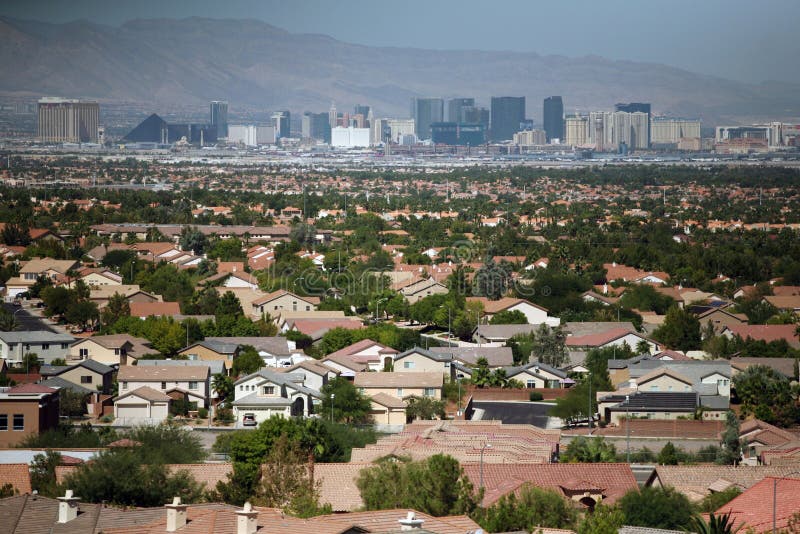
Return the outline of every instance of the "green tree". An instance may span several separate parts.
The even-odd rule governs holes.
[[[701,513],[711,513],[721,508],[743,492],[738,486],[733,486],[722,491],[709,493],[696,505]]]
[[[491,257],[484,264],[475,274],[473,280],[473,294],[476,296],[484,296],[491,300],[498,300],[507,292],[510,285],[511,277],[510,268],[504,264],[496,264]]]
[[[78,417],[84,415],[86,412],[86,395],[74,391],[69,388],[61,388],[59,394],[59,411],[60,415],[70,417]]]
[[[540,362],[557,368],[562,366],[566,361],[568,356],[566,349],[566,334],[562,327],[550,328],[546,324],[542,323],[536,331],[532,346],[532,355]]]
[[[660,465],[678,465],[678,452],[675,446],[671,442],[667,442],[664,446],[659,453],[657,460]]]
[[[603,437],[596,437],[588,438],[584,436],[577,436],[572,439],[561,455],[560,460],[563,463],[608,463],[616,461],[616,449],[613,444],[607,443]]]
[[[791,386],[787,378],[770,367],[759,365],[753,365],[736,375],[733,380],[733,386],[736,396],[741,404],[741,415],[755,414],[758,418],[770,423],[786,425],[793,423],[797,416],[797,407],[793,400],[793,396]]]
[[[734,411],[728,411],[726,415],[726,426],[721,438],[722,444],[716,457],[716,463],[727,465],[736,465],[741,459],[742,446],[740,439],[740,429],[739,420]]]
[[[66,312],[70,304],[75,301],[76,297],[74,291],[62,286],[57,287],[47,287],[42,290],[41,297],[45,307],[45,315],[50,317],[55,316],[63,316]]]
[[[200,230],[195,227],[185,227],[182,231],[179,243],[183,251],[184,250],[189,251],[198,256],[203,255],[208,245],[208,238]]]
[[[524,313],[518,310],[503,310],[493,315],[489,323],[493,325],[516,324],[528,324],[527,318]]]
[[[645,487],[640,490],[631,490],[622,497],[618,504],[625,517],[625,524],[633,526],[677,530],[682,530],[689,527],[693,513],[692,505],[686,496],[669,487]]]
[[[472,374],[471,381],[474,386],[481,388],[490,386],[491,380],[491,372],[489,368],[488,360],[484,357],[479,357],[476,362],[476,366],[472,370]]]
[[[284,433],[275,441],[261,470],[260,480],[253,499],[253,504],[274,508],[280,508],[288,514],[305,518],[332,512],[330,506],[321,506],[319,502],[321,481],[314,480],[307,452],[302,449],[298,443],[290,441]]]
[[[219,300],[215,313],[218,318],[222,316],[242,316],[243,312],[241,304],[237,296],[231,291],[226,291]]]
[[[121,318],[130,316],[130,305],[127,298],[123,294],[115,292],[109,299],[101,314],[101,322],[104,327],[109,327],[118,322]]]
[[[513,493],[502,496],[497,502],[487,509],[477,511],[474,518],[487,532],[504,532],[519,531],[536,532],[536,527],[541,527],[557,529],[573,529],[576,523],[578,515],[575,507],[560,494],[550,489],[543,489],[525,483],[519,492],[519,496]]]
[[[19,329],[21,325],[16,319],[15,315],[4,308],[0,308],[0,331],[11,332]]]
[[[672,306],[667,312],[663,324],[656,329],[652,335],[654,339],[664,344],[670,349],[684,351],[700,349],[701,345],[700,323],[696,316],[691,313],[676,306]]]
[[[36,454],[31,462],[30,471],[31,487],[41,495],[53,498],[57,496],[58,490],[56,476],[56,467],[61,464],[62,456],[59,452],[48,449],[44,454]]]
[[[585,515],[582,521],[578,524],[577,534],[617,534],[619,530],[625,523],[625,516],[622,511],[615,507],[609,507],[601,504],[595,507],[593,513]]]
[[[254,373],[265,366],[263,359],[254,347],[247,345],[241,348],[238,355],[234,358],[231,371],[233,377],[242,377]]]
[[[65,320],[70,323],[77,325],[84,329],[88,324],[93,324],[98,320],[100,315],[97,304],[90,301],[83,300],[79,301],[74,301],[69,304],[64,315]]]
[[[359,392],[349,380],[341,377],[335,377],[320,389],[323,396],[320,412],[320,417],[327,418],[332,416],[334,421],[352,424],[363,424],[371,421],[371,401],[367,396]]]
[[[444,401],[429,397],[424,397],[412,396],[406,399],[407,404],[406,409],[406,417],[408,421],[413,421],[418,419],[425,420],[444,419],[446,415],[445,412],[445,405]]]
[[[218,373],[213,376],[212,383],[212,390],[217,393],[218,398],[221,402],[232,398],[234,394],[234,387],[232,378],[223,373]]]
[[[410,508],[435,516],[467,514],[475,510],[477,498],[470,481],[465,475],[457,460],[448,456],[438,454],[418,462],[403,463],[386,461],[372,467],[363,469],[356,482],[367,510]]]
[[[635,284],[626,288],[618,303],[626,308],[631,308],[643,311],[652,311],[660,315],[665,314],[675,303],[673,299],[666,295],[660,293],[652,286],[645,284]]]

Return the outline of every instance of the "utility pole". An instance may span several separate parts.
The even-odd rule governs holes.
[[[588,377],[589,404],[587,413],[588,415],[588,434],[591,435],[591,431],[593,426],[592,415],[592,372],[589,370]]]

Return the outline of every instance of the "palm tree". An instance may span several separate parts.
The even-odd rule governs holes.
[[[694,516],[687,532],[693,532],[697,534],[736,534],[742,527],[735,527],[729,513],[717,516],[711,513],[707,522],[700,516]]]

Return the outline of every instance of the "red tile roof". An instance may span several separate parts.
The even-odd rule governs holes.
[[[180,314],[180,307],[178,302],[130,302],[130,312],[131,316],[145,318],[151,316],[174,316]]]
[[[27,494],[32,492],[29,468],[28,464],[19,463],[17,464],[0,464],[0,486],[7,484],[11,484],[15,491],[21,494]]]
[[[716,515],[730,514],[734,527],[740,527],[744,530],[750,528],[757,534],[773,531],[773,508],[775,512],[776,526],[779,531],[788,527],[789,521],[800,509],[800,479],[794,478],[781,478],[767,477],[744,492],[716,511]]]
[[[28,383],[13,387],[7,391],[7,394],[12,395],[20,395],[43,394],[55,393],[57,390],[49,387],[37,384]]]
[[[742,324],[728,326],[727,329],[733,334],[745,339],[750,338],[754,340],[761,340],[767,342],[777,341],[783,339],[789,342],[789,344],[796,347],[800,345],[796,331],[797,325],[792,324],[784,325],[750,325]]]

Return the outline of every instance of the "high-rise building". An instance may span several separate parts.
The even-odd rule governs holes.
[[[41,142],[65,142],[69,143],[92,142],[97,142],[99,122],[99,104],[95,102],[51,97],[44,97],[38,101],[38,137]]]
[[[485,132],[489,130],[490,124],[490,112],[488,108],[471,106],[462,108],[463,122],[467,124],[479,124],[483,126]]]
[[[439,98],[419,98],[413,97],[411,100],[411,115],[415,122],[415,133],[419,139],[431,139],[431,124],[437,122],[443,122],[443,99]]]
[[[681,139],[699,139],[701,136],[700,132],[701,124],[700,119],[691,119],[660,117],[653,117],[651,121],[651,145],[655,147],[668,147],[677,146]]]
[[[463,123],[458,125],[458,144],[462,146],[478,146],[484,144],[486,140],[486,127],[482,124],[478,124]]]
[[[434,144],[457,145],[458,143],[458,124],[455,122],[437,122],[431,124],[431,130],[432,134],[431,139]]]
[[[291,136],[290,125],[290,118],[291,116],[289,111],[277,111],[272,113],[273,126],[275,129],[275,133],[276,139],[280,138],[289,137]]]
[[[651,137],[650,126],[649,122],[651,118],[651,103],[639,103],[633,102],[631,103],[617,103],[615,106],[615,111],[618,111],[630,113],[646,113],[648,117],[648,130],[647,135],[648,139]]]
[[[388,119],[387,123],[390,133],[390,138],[392,142],[400,144],[402,138],[409,138],[409,136],[415,136],[415,121],[412,119]]]
[[[358,104],[354,106],[354,116],[362,115],[363,119],[361,121],[361,127],[370,127],[371,121],[373,118],[371,106],[365,105],[358,105]]]
[[[565,141],[568,146],[582,146],[587,144],[589,132],[589,118],[586,116],[576,115],[566,116],[565,125]]]
[[[212,101],[210,104],[210,124],[216,127],[218,138],[227,138],[228,134],[228,102],[222,101]]]
[[[548,143],[556,139],[562,142],[565,140],[564,129],[564,113],[562,96],[551,96],[544,99],[543,108],[543,126],[546,133],[546,138]]]
[[[308,139],[313,139],[327,143],[330,143],[330,132],[331,128],[329,122],[329,113],[321,113],[305,112],[302,118],[302,137]]]
[[[362,148],[370,146],[370,130],[367,128],[352,128],[336,127],[331,129],[331,145],[340,148]]]
[[[513,137],[513,144],[519,146],[538,146],[545,145],[547,142],[546,132],[542,130],[530,129],[515,133]]]
[[[474,98],[456,98],[448,100],[448,113],[447,120],[450,122],[461,123],[466,122],[464,116],[464,108],[474,108],[475,104]]]
[[[513,139],[513,134],[519,131],[520,125],[525,119],[525,97],[491,97],[491,116],[490,137],[492,141],[506,141]]]

